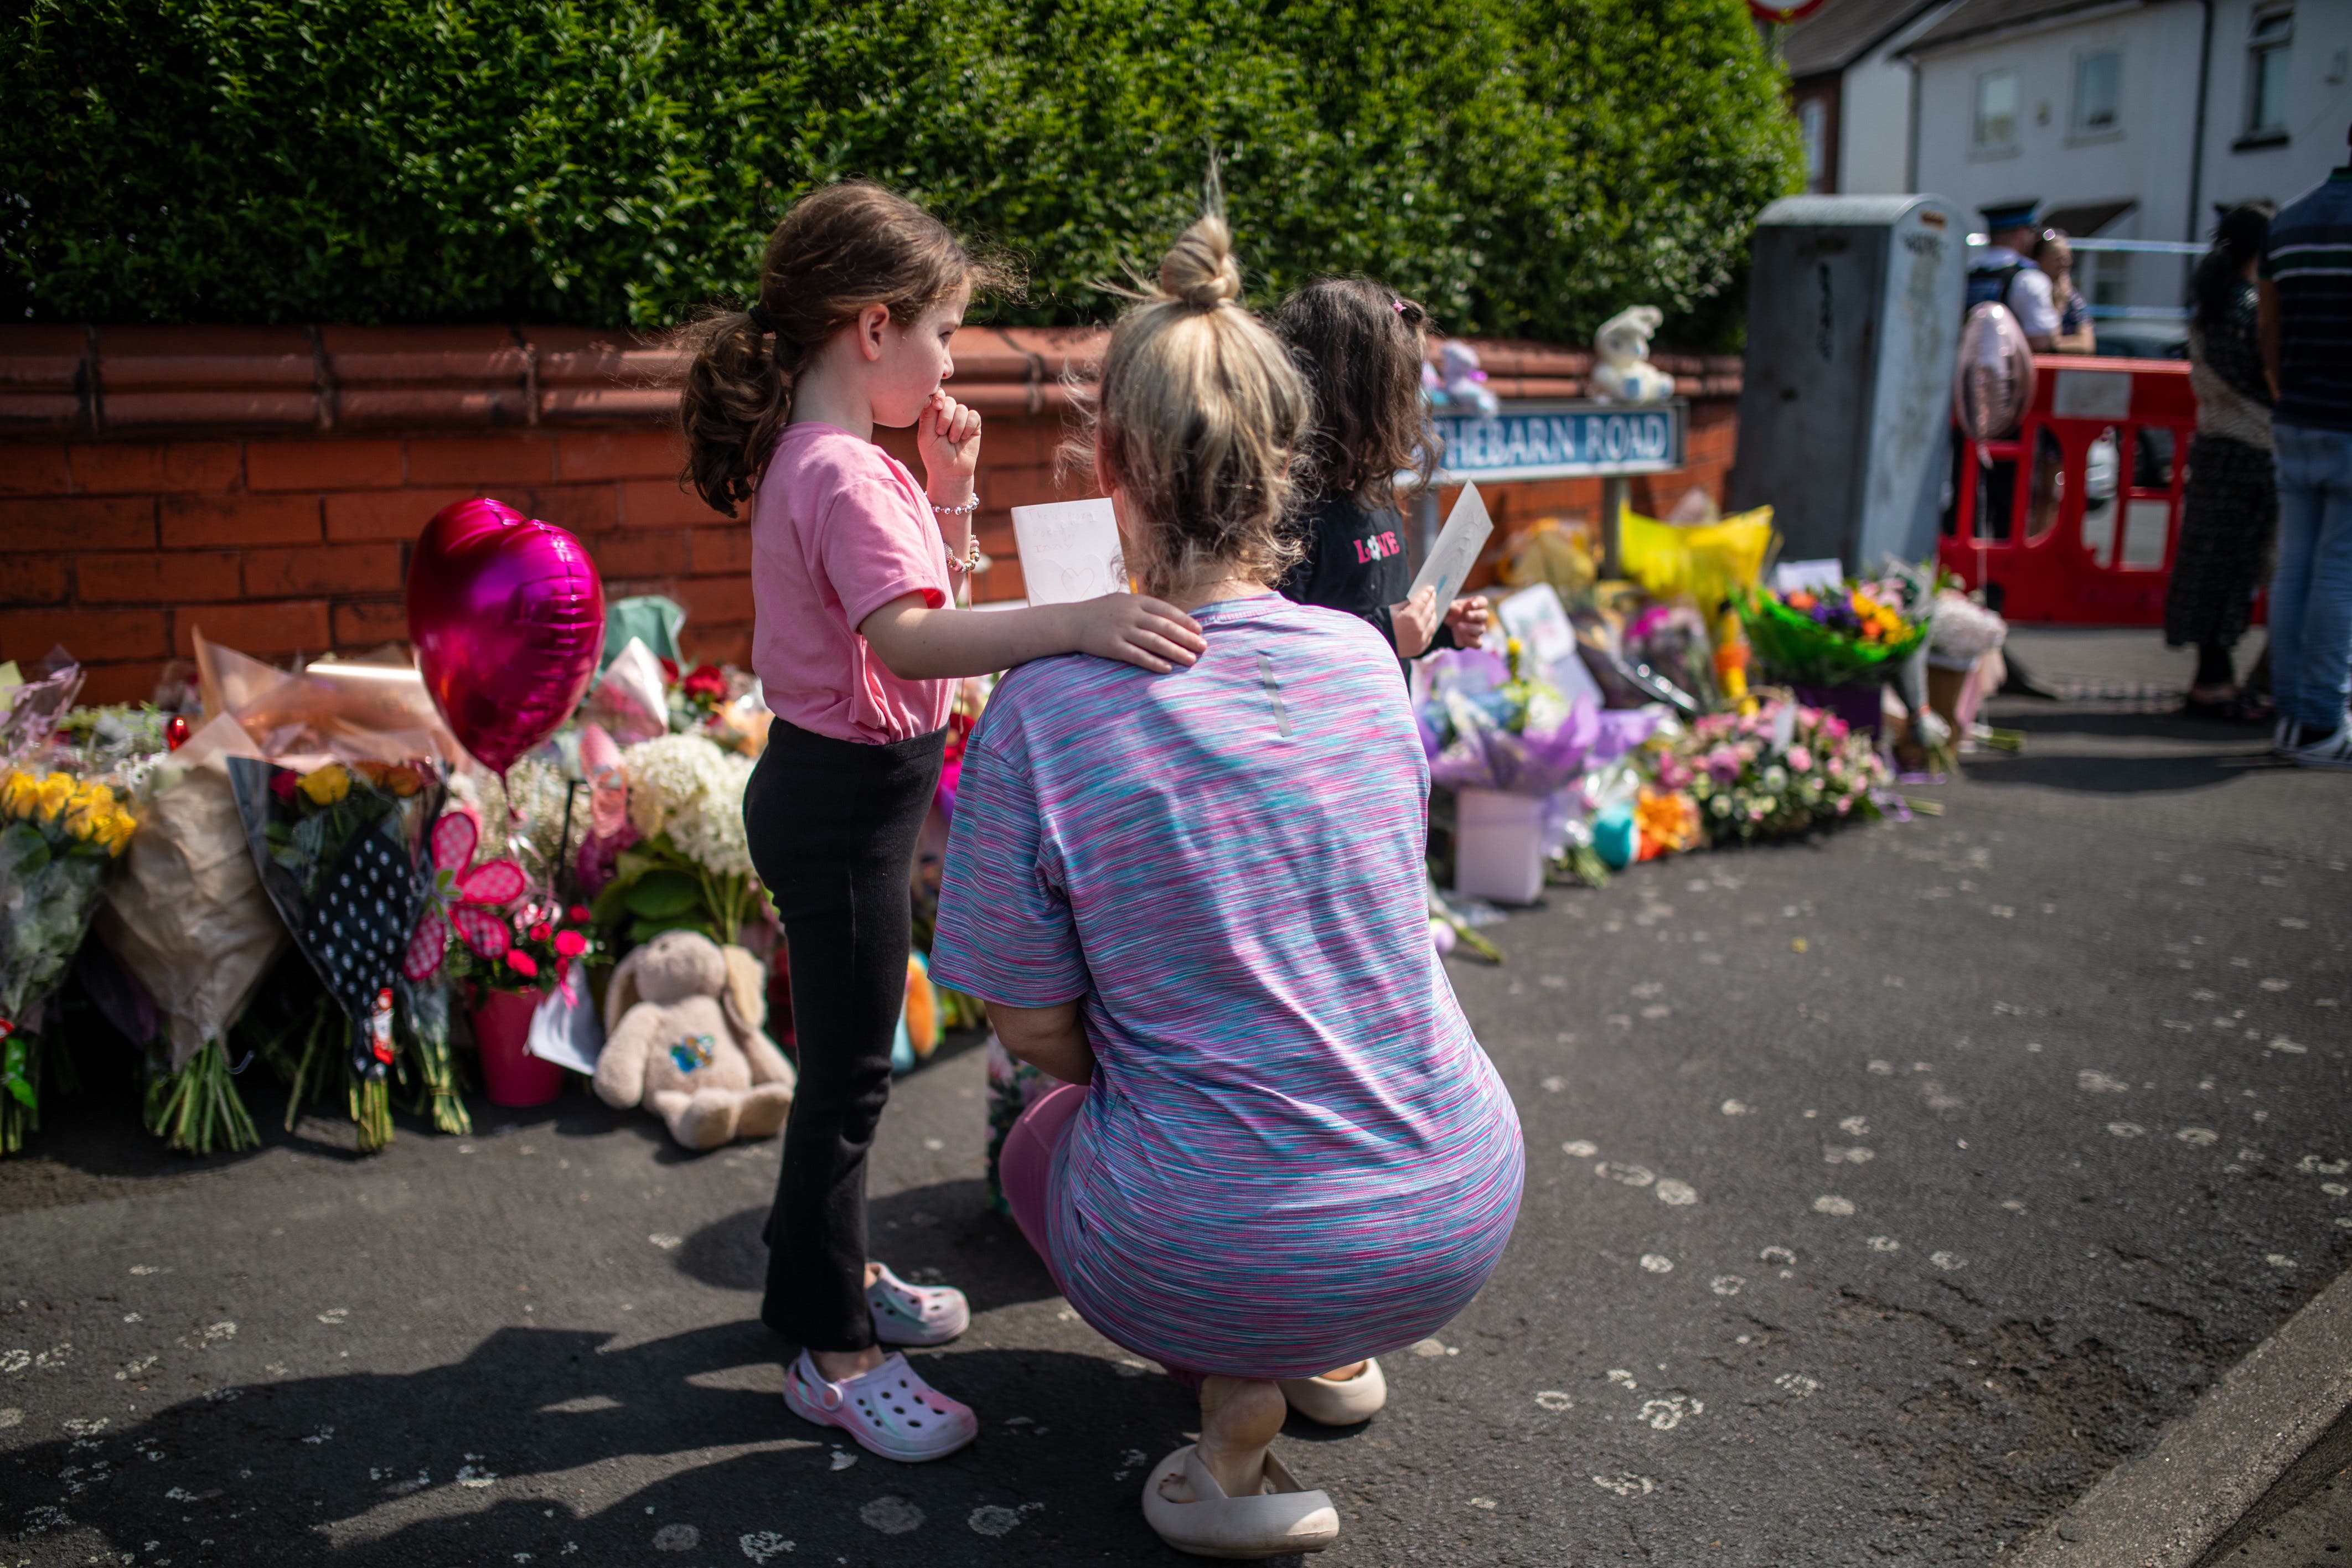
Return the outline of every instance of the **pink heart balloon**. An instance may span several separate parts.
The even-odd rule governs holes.
[[[604,612],[602,580],[585,548],[569,532],[484,497],[446,507],[426,526],[415,545],[407,586],[407,613],[419,669],[430,695],[456,737],[478,760],[503,775],[515,760],[548,738],[572,713],[598,666],[604,639]]]

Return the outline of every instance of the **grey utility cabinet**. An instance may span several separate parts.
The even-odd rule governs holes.
[[[1888,555],[1916,561],[1933,555],[1949,468],[1949,412],[1957,342],[1963,318],[1968,234],[1958,207],[1938,196],[1793,196],[1772,203],[1759,216],[1754,235],[1737,455],[1731,486],[1733,509],[1771,505],[1785,559],[1840,558],[1850,572],[1873,569]]]

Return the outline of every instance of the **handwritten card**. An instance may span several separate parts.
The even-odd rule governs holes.
[[[1555,589],[1549,583],[1538,583],[1501,600],[1495,607],[1495,615],[1506,636],[1517,639],[1537,666],[1571,703],[1585,698],[1596,708],[1605,706],[1599,687],[1579,654],[1575,629]]]
[[[1012,515],[1028,602],[1034,605],[1071,602],[1129,591],[1129,579],[1111,502],[1107,497],[1013,507]]]
[[[1475,485],[1465,485],[1444,528],[1408,592],[1408,598],[1428,587],[1435,588],[1435,601],[1441,613],[1459,593],[1494,528],[1491,518]]]

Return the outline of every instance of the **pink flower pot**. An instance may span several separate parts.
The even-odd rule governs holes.
[[[470,1018],[479,1051],[487,1096],[493,1104],[513,1108],[539,1106],[553,1101],[561,1093],[564,1073],[562,1068],[529,1054],[525,1048],[531,1022],[543,994],[535,989],[519,991],[484,988],[479,994]]]

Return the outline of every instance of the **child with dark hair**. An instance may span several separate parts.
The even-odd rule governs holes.
[[[941,389],[953,370],[950,343],[975,289],[1003,281],[928,212],[875,184],[844,182],[803,196],[770,239],[756,296],[746,309],[712,314],[683,335],[693,354],[680,401],[689,482],[722,514],[749,503],[756,670],[775,718],[743,801],[750,853],[785,931],[800,1071],[765,1240],[771,1249],[762,1320],[803,1349],[784,1376],[788,1407],[888,1458],[914,1462],[951,1453],[977,1435],[971,1410],[931,1387],[891,1346],[940,1344],[963,1332],[970,1310],[960,1291],[903,1282],[866,1253],[866,1162],[887,1097],[912,936],[909,887],[916,838],[940,777],[948,716],[957,679],[1076,651],[1163,672],[1192,664],[1205,645],[1191,617],[1142,594],[987,614],[953,608],[953,578],[971,570],[981,417]],[[914,427],[924,483],[872,442],[876,426]]]
[[[1296,602],[1341,610],[1369,622],[1406,661],[1435,648],[1478,644],[1490,617],[1486,600],[1473,595],[1439,609],[1430,591],[1407,598],[1412,577],[1394,490],[1397,476],[1413,472],[1425,481],[1435,457],[1420,388],[1427,318],[1421,306],[1370,280],[1329,277],[1296,291],[1277,308],[1272,323],[1312,390],[1317,426],[1306,450],[1301,501],[1289,520],[1304,555],[1279,583],[1279,591]]]

